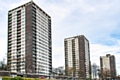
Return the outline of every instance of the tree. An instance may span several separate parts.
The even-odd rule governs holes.
[[[56,76],[56,77],[60,77],[64,76],[65,72],[64,67],[60,67],[56,68],[52,68],[52,73],[53,77]]]
[[[7,65],[5,63],[5,59],[2,60],[4,61],[0,61],[0,70],[7,70]]]
[[[97,74],[98,68],[98,64],[97,66],[95,62],[92,66],[92,71],[93,79],[96,78],[98,73]]]
[[[101,75],[101,70],[99,69],[97,69],[98,73],[97,71],[99,79],[100,80],[101,80],[102,76]]]
[[[56,68],[52,68],[52,73],[53,77],[58,76],[58,69]]]
[[[101,70],[101,75],[103,79],[107,79],[111,77],[110,69],[106,68],[103,68],[102,72]]]
[[[73,77],[73,71],[74,71],[73,67],[70,67],[66,69],[67,76],[72,77]]]

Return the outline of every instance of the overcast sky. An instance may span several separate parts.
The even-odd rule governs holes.
[[[53,63],[53,67],[64,66],[64,38],[72,37],[74,36],[81,35],[85,35],[88,40],[89,40],[90,44],[90,52],[91,60],[92,64],[95,63],[98,65],[100,65],[99,58],[101,56],[105,56],[106,54],[110,54],[115,55],[116,59],[116,66],[119,73],[120,75],[120,0],[34,0],[35,3],[39,6],[46,12],[51,16],[52,20],[52,37]],[[8,21],[7,17],[8,11],[12,9],[30,1],[31,0],[0,0],[0,45],[0,59],[1,61],[4,57],[5,59],[5,53],[7,53],[7,19]]]

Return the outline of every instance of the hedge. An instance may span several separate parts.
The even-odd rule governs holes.
[[[14,78],[6,77],[2,77],[2,80],[48,80],[46,79],[34,78],[25,78],[18,76]]]

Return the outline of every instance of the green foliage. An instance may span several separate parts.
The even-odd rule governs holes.
[[[35,78],[35,80],[41,80],[39,78]]]
[[[46,79],[34,78],[25,78],[18,76],[14,78],[12,78],[5,76],[7,77],[2,77],[2,80],[48,80]]]
[[[86,80],[93,80],[91,78],[87,78]]]
[[[86,78],[88,79],[78,79],[81,80],[93,80],[90,78]]]
[[[3,80],[12,80],[8,77],[4,77],[4,78],[1,79]]]
[[[24,80],[22,77],[18,76],[12,79],[16,80]]]
[[[32,78],[25,78],[25,80],[35,80]]]
[[[22,77],[18,76],[14,78],[7,77],[3,77],[2,80],[24,80]]]
[[[11,80],[10,77],[6,76],[2,77],[2,80]]]

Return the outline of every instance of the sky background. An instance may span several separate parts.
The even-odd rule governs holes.
[[[98,65],[100,65],[100,61],[99,60],[100,56],[105,56],[106,54],[110,54],[115,55],[116,59],[116,62],[117,74],[120,74],[120,0],[32,0],[46,12],[51,16],[52,20],[52,39],[53,63],[53,67],[64,66],[65,62],[64,61],[64,38],[72,37],[74,36],[81,35],[85,35],[88,40],[89,40],[90,44],[90,52],[91,60],[92,64],[95,63]],[[7,23],[8,11],[12,9],[30,1],[31,0],[0,0],[0,60],[1,60],[6,57],[7,49]]]

